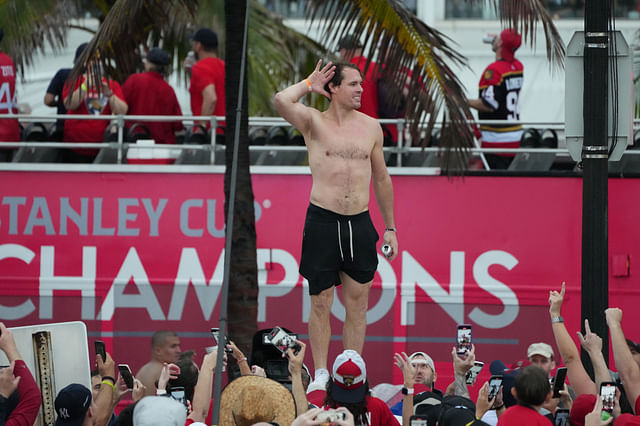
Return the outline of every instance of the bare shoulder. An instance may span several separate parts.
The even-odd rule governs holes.
[[[383,136],[382,128],[377,118],[374,118],[367,115],[359,112],[359,116],[363,123],[366,125],[367,131],[370,131],[375,140],[382,142]]]
[[[140,376],[147,377],[152,377],[156,374],[160,374],[159,373],[162,369],[162,364],[161,364],[157,362],[151,361],[147,363],[142,367],[141,367],[136,376],[139,378]]]

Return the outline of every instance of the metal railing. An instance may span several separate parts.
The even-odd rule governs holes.
[[[109,115],[20,115],[0,114],[0,119],[8,118],[17,119],[22,123],[55,123],[57,119],[90,120],[106,120],[116,127],[117,139],[113,142],[55,142],[51,141],[37,142],[0,142],[2,147],[19,147],[56,148],[68,149],[73,148],[90,148],[94,149],[109,148],[117,150],[117,164],[123,164],[125,150],[132,148],[144,150],[161,148],[179,152],[183,150],[201,150],[210,152],[210,164],[216,164],[216,156],[225,151],[225,146],[216,143],[216,129],[218,121],[224,121],[226,117],[184,115],[178,116],[155,116],[143,115],[137,116]],[[149,145],[125,141],[125,123],[138,122],[164,122],[166,121],[182,121],[186,126],[201,122],[209,122],[211,130],[208,135],[208,144],[161,144]],[[380,124],[393,124],[397,126],[397,144],[383,147],[385,155],[395,154],[394,164],[389,166],[403,167],[404,158],[415,153],[433,153],[437,155],[445,149],[439,147],[428,147],[412,146],[404,131],[406,123],[404,119],[379,119]],[[553,148],[483,148],[477,146],[468,150],[472,155],[484,158],[483,154],[510,154],[527,153],[554,154],[558,157],[569,157],[568,151],[565,147]],[[288,122],[279,117],[249,117],[249,128],[292,127]],[[278,145],[249,145],[250,152],[293,152],[306,153],[306,146]],[[564,128],[564,122],[521,122],[522,126],[559,131],[559,140]],[[504,124],[504,121],[484,120],[475,123],[494,124]],[[640,155],[640,150],[627,150],[624,155]],[[634,129],[640,128],[640,120],[635,120]],[[488,164],[483,160],[484,169],[488,170]],[[435,131],[441,128],[439,124],[434,127]]]

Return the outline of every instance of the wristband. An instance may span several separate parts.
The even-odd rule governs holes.
[[[102,376],[102,381],[109,380],[113,383],[115,384],[116,380],[113,377],[109,376]]]
[[[167,394],[167,391],[164,389],[156,389],[155,394],[157,396],[163,395]]]
[[[243,362],[243,361],[247,362],[247,358],[246,356],[244,357],[240,358],[242,359],[237,360],[237,363]]]
[[[413,395],[414,393],[414,388],[409,388],[403,387],[402,390],[402,394],[405,395]]]
[[[389,228],[385,228],[385,232],[387,231],[391,231],[397,233],[397,228],[393,227],[387,227]]]
[[[551,319],[551,323],[563,323],[564,321],[563,317],[561,316],[557,316],[559,317],[552,317]]]
[[[110,386],[112,389],[114,393],[115,391],[115,387],[113,383],[108,380],[104,380],[100,383],[103,384],[105,384]]]
[[[308,87],[308,91],[311,92],[312,90],[312,86],[309,80],[308,79],[307,77],[305,80],[304,80]]]

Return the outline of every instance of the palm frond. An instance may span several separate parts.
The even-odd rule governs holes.
[[[252,1],[250,5],[250,15],[248,55],[248,74],[250,99],[249,111],[251,115],[277,115],[272,103],[273,93],[301,79],[313,70],[318,57],[324,54],[324,47],[316,42],[284,25],[280,16],[268,10],[256,1]],[[296,71],[292,76],[292,70]]]
[[[13,59],[19,75],[24,76],[25,67],[31,65],[34,54],[38,51],[44,52],[45,47],[48,43],[54,50],[64,47],[67,33],[68,7],[65,3],[54,0],[39,0],[27,1],[8,0],[0,2],[0,27],[4,30],[3,50]]]
[[[107,75],[116,80],[121,81],[129,75],[137,71],[140,65],[140,46],[148,46],[149,41],[160,40],[166,34],[169,39],[184,36],[186,24],[176,25],[188,21],[177,17],[183,17],[187,14],[193,15],[198,4],[198,0],[117,0],[113,5],[106,16],[97,33],[89,43],[82,56],[75,65],[69,78],[72,82],[82,74],[84,65],[91,58],[99,57],[102,61]]]
[[[529,42],[532,47],[536,44],[535,33],[537,24],[541,23],[545,37],[546,45],[547,57],[551,64],[559,68],[564,68],[565,48],[564,43],[548,12],[543,3],[539,0],[492,0],[500,17],[502,24],[515,29],[523,35],[524,40]]]
[[[311,21],[317,21],[328,45],[335,45],[337,40],[348,33],[364,40],[365,48],[364,56],[378,63],[378,70],[392,81],[393,101],[399,104],[408,76],[410,80],[406,109],[406,117],[413,140],[427,145],[437,120],[442,119],[441,145],[448,148],[442,158],[442,166],[447,170],[465,168],[469,148],[473,143],[473,135],[467,122],[472,116],[460,81],[450,66],[467,67],[466,59],[454,49],[452,40],[424,23],[406,9],[399,0],[312,0],[310,5]]]

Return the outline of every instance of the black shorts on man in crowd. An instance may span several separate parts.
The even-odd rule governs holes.
[[[342,271],[358,282],[365,284],[373,280],[378,264],[376,245],[379,238],[368,211],[353,215],[342,215],[320,207],[310,203],[308,208],[304,228],[300,269],[300,274],[309,281],[309,295],[316,295],[328,288],[342,284],[338,272]]]

